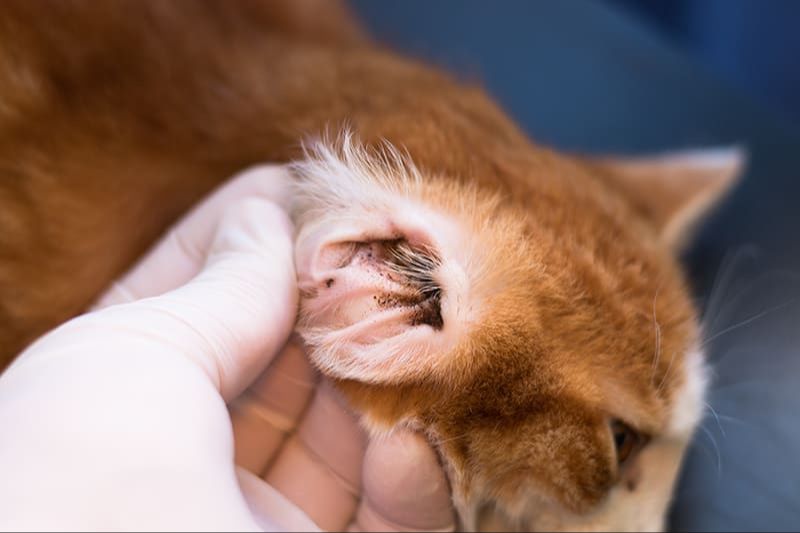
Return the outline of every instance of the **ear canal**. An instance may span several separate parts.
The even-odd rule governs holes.
[[[617,158],[602,158],[590,162],[611,185],[619,188],[636,209],[644,215],[656,228],[665,244],[677,252],[685,247],[697,225],[731,189],[741,174],[746,160],[746,152],[738,147],[677,152],[647,157]]]

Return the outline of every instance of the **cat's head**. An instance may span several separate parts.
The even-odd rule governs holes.
[[[335,143],[316,143],[293,169],[298,178],[293,212],[298,226],[296,261],[302,298],[300,328],[316,366],[336,381],[372,431],[381,432],[402,425],[422,430],[439,452],[449,478],[458,514],[465,528],[637,530],[661,528],[684,449],[702,413],[705,381],[696,314],[674,254],[693,222],[729,187],[739,165],[735,154],[690,155],[624,162],[571,158],[530,146],[531,164],[513,195],[450,175],[428,175],[407,156],[388,145],[366,148],[347,135]]]

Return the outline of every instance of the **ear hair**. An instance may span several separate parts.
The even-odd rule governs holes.
[[[408,155],[387,141],[372,147],[362,144],[349,129],[345,128],[334,137],[327,133],[304,141],[303,146],[304,157],[289,164],[289,170],[297,178],[293,188],[291,214],[301,219],[296,221],[299,226],[308,220],[323,218],[332,211],[338,211],[370,202],[363,207],[374,207],[378,200],[387,201],[408,196],[422,181],[421,173]]]

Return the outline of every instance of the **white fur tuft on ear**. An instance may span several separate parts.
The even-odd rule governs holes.
[[[391,203],[399,197],[408,197],[422,182],[421,174],[409,156],[390,143],[384,142],[376,148],[370,148],[359,142],[351,131],[345,130],[332,139],[327,134],[303,143],[304,158],[290,163],[289,170],[297,179],[293,188],[291,212],[300,226],[307,219],[313,219],[328,216],[332,210],[350,209],[357,205],[372,209],[385,203]]]

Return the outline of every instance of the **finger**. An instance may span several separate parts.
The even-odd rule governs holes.
[[[285,207],[288,202],[290,176],[283,166],[265,165],[252,168],[237,175],[194,208],[149,251],[141,261],[119,280],[114,283],[96,302],[92,309],[97,309],[111,305],[133,301],[142,298],[162,294],[187,282],[199,272],[205,263],[206,253],[213,239],[219,220],[227,207],[247,197],[263,198]]]
[[[284,345],[294,324],[298,299],[292,252],[291,225],[285,213],[273,203],[262,200],[249,198],[231,207],[223,218],[210,250],[207,266],[187,284],[160,296],[140,300],[126,305],[109,307],[99,312],[106,328],[119,328],[129,332],[132,328],[163,346],[170,346],[204,370],[226,401],[233,399],[247,387]]]
[[[452,507],[448,484],[435,452],[420,434],[404,430],[398,430],[384,438],[376,438],[371,441],[366,452],[363,469],[363,495],[350,530],[367,531],[453,531],[455,527],[455,516]]]
[[[271,464],[273,459],[289,434],[293,433],[299,422],[300,417],[309,405],[318,376],[305,356],[301,343],[297,340],[290,340],[282,352],[246,392],[232,403],[230,408],[234,434],[236,464],[258,475],[264,472]]]
[[[360,491],[361,468],[366,441],[365,436],[354,416],[345,409],[334,391],[324,382],[320,386],[296,434],[288,439],[271,468],[266,473],[265,480],[298,506],[320,527],[327,530],[341,530],[349,523],[355,511]]]
[[[265,531],[319,531],[319,527],[303,512],[279,492],[254,474],[241,468],[237,468],[237,478],[246,502],[257,524]]]

